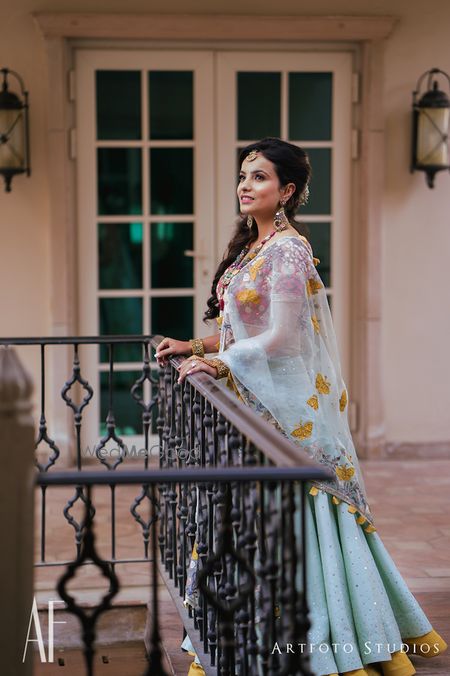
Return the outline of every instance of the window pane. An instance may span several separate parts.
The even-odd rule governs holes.
[[[193,139],[193,71],[150,71],[149,76],[149,126],[151,139]]]
[[[271,72],[238,72],[237,77],[238,103],[238,139],[249,140],[256,140],[268,136],[280,136],[281,83],[281,73]]]
[[[142,245],[143,229],[141,223],[113,224],[98,223],[98,276],[100,289],[119,289],[142,288]]]
[[[97,133],[97,139],[102,140],[124,140],[141,138],[141,75],[139,71],[124,71],[106,70],[96,72]]]
[[[152,148],[150,154],[151,210],[152,214],[193,214],[193,203],[193,148]]]
[[[141,371],[116,371],[113,375],[112,391],[113,399],[113,409],[116,425],[116,433],[118,436],[143,434],[142,415],[142,409],[133,398],[130,392],[131,388],[141,375]],[[109,386],[108,388],[109,374],[101,371],[100,376],[101,404],[100,435],[106,434],[106,419],[108,411],[109,397]],[[118,456],[119,448],[117,446],[117,456],[114,450],[112,461],[116,460]],[[127,450],[131,452],[131,447]],[[136,453],[140,450],[136,448]]]
[[[317,223],[319,222],[307,223],[308,231],[308,238],[313,249],[314,256],[321,260],[316,269],[326,287],[329,287],[331,282],[330,270],[331,258],[331,225],[329,222]]]
[[[193,297],[175,297],[171,298],[167,297],[151,299],[151,333],[171,337],[182,340],[187,340],[193,337]]]
[[[299,212],[301,217],[307,214],[331,214],[331,149],[327,148],[308,148],[307,151],[312,167],[312,175],[310,189],[309,203],[301,207]]]
[[[99,299],[99,313],[100,335],[139,335],[143,333],[142,312],[142,298],[131,297],[133,298],[103,298]],[[139,345],[133,344],[124,344],[114,346],[114,361],[142,361],[143,348]],[[107,345],[100,345],[100,360],[104,362],[109,360],[109,349]]]
[[[332,73],[324,72],[300,72],[298,73],[289,73],[289,139],[294,140],[331,140],[332,100]]]
[[[130,215],[142,213],[142,206],[141,195],[142,189],[141,166],[141,150],[136,148],[98,148],[98,214],[103,215]]]
[[[186,249],[193,250],[193,223],[152,223],[151,228],[151,288],[192,288],[194,283],[193,276],[193,258],[183,255]]]

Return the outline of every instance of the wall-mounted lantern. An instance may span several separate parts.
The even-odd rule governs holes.
[[[6,193],[11,191],[11,183],[13,176],[23,173],[30,177],[29,129],[28,118],[28,93],[20,76],[16,73],[6,68],[1,68],[0,72],[2,79],[0,95],[0,175],[4,177]],[[11,77],[15,78],[20,86],[22,98],[9,89]]]
[[[447,83],[450,90],[450,79],[446,72],[436,68],[434,68],[422,74],[417,83],[416,89],[413,93],[413,127],[411,173],[416,170],[425,171],[427,184],[430,188],[434,188],[434,179],[437,172],[450,169],[448,141],[450,112],[450,103],[448,95],[438,88],[438,81],[435,77],[439,74],[447,79]],[[420,88],[425,77],[427,77],[426,91],[421,95]]]

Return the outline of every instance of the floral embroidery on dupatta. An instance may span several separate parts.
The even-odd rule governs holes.
[[[335,478],[327,482],[313,481],[314,486],[347,503],[368,522],[372,521],[356,456],[353,461],[354,448],[347,421],[347,390],[341,376],[339,360],[325,288],[315,268],[310,247],[293,236],[278,239],[265,247],[264,256],[260,254],[230,282],[224,298],[220,346],[221,357],[230,368],[232,378],[227,383],[240,399],[316,461],[331,470]]]

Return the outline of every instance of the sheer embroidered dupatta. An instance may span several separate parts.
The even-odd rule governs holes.
[[[342,377],[336,339],[324,286],[315,267],[311,248],[306,239],[295,236],[283,236],[266,245],[257,256],[234,277],[225,291],[221,323],[220,359],[230,368],[235,387],[244,401],[273,422],[287,436],[311,456],[334,471],[335,481],[326,483],[314,482],[316,486],[349,503],[363,520],[372,521],[357,457],[348,424],[347,408],[348,400],[346,387]]]

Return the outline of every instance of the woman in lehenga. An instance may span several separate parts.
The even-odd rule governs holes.
[[[308,482],[306,490],[308,600],[311,626],[307,635],[308,644],[329,648],[310,651],[312,671],[319,676],[343,674],[347,676],[409,676],[416,673],[408,653],[431,657],[444,651],[448,646],[431,624],[407,586],[376,532],[348,423],[347,409],[348,395],[341,373],[335,335],[324,286],[315,267],[317,263],[308,240],[293,226],[296,210],[306,201],[311,170],[307,154],[300,147],[271,137],[245,147],[240,156],[240,173],[237,191],[242,216],[214,279],[205,320],[217,319],[219,334],[186,342],[165,337],[158,346],[156,358],[163,365],[171,355],[190,354],[180,368],[179,383],[189,374],[203,371],[217,378],[227,377],[226,383],[245,404],[249,405],[311,456],[334,471],[334,482]],[[191,672],[203,672],[197,658]],[[220,352],[218,357],[207,359],[203,354]]]

